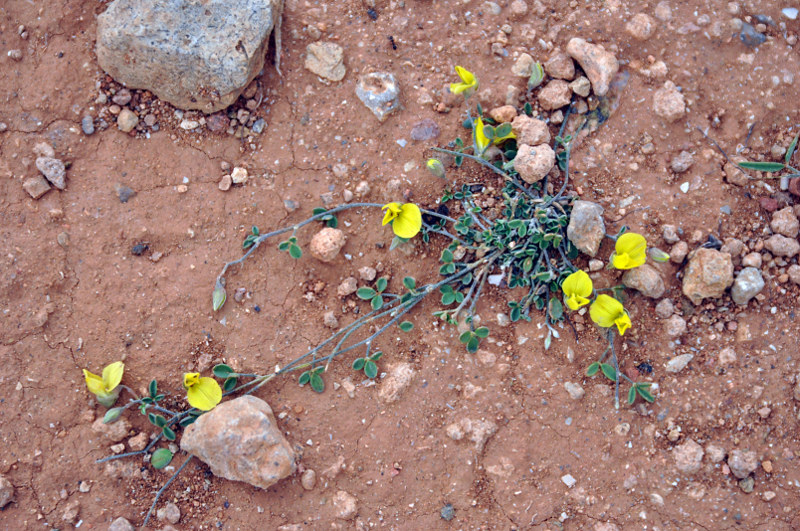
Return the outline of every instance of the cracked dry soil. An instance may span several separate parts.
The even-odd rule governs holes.
[[[101,412],[86,393],[80,371],[124,359],[127,384],[141,391],[152,378],[181,398],[181,373],[222,360],[242,369],[265,372],[292,359],[328,335],[321,316],[330,309],[346,324],[360,303],[336,298],[337,284],[364,266],[380,267],[393,288],[405,274],[431,281],[442,242],[416,246],[411,255],[388,251],[389,236],[375,211],[350,211],[339,217],[349,241],[337,261],[323,265],[306,254],[298,263],[268,246],[228,275],[229,302],[220,314],[210,313],[212,283],[224,261],[237,256],[250,225],[269,228],[304,219],[328,192],[337,203],[362,180],[370,183],[369,201],[397,200],[404,192],[422,205],[433,205],[444,186],[422,170],[428,143],[398,144],[422,118],[434,119],[442,130],[439,146],[458,136],[463,104],[441,93],[456,63],[466,66],[481,78],[484,109],[503,104],[507,86],[525,84],[510,73],[516,55],[526,51],[542,62],[575,35],[592,39],[613,50],[631,76],[609,121],[573,149],[574,185],[583,198],[601,203],[613,232],[624,222],[661,247],[661,224],[680,226],[693,249],[708,236],[758,239],[770,222],[758,199],[775,194],[756,181],[742,188],[725,183],[722,158],[698,127],[730,154],[743,145],[747,156],[768,155],[773,144],[788,145],[797,121],[798,82],[785,80],[798,72],[797,22],[782,17],[774,1],[672,3],[670,21],[656,20],[653,36],[636,41],[623,28],[635,13],[655,14],[656,2],[527,1],[527,14],[515,16],[511,1],[499,1],[500,15],[478,1],[376,1],[372,20],[368,2],[285,2],[282,79],[269,66],[258,80],[267,130],[250,142],[221,133],[181,131],[169,108],[134,90],[134,101],[159,110],[160,129],[148,138],[118,132],[107,104],[97,104],[98,92],[115,86],[98,68],[93,51],[94,17],[106,4],[66,0],[53,4],[13,1],[0,6],[0,120],[9,126],[0,136],[0,472],[16,486],[14,500],[0,512],[1,529],[105,528],[120,515],[139,525],[155,492],[169,476],[138,461],[119,461],[107,469],[93,461],[108,454],[110,444],[89,427]],[[633,327],[619,355],[625,371],[647,361],[654,370],[644,378],[660,384],[655,404],[613,410],[612,387],[583,373],[603,344],[589,323],[579,323],[578,342],[568,328],[546,353],[537,319],[501,328],[494,317],[517,295],[490,288],[477,308],[492,334],[483,357],[466,355],[452,330],[435,324],[430,301],[413,314],[414,332],[381,337],[382,371],[393,361],[412,362],[417,376],[395,404],[382,404],[374,387],[358,385],[353,398],[333,384],[353,376],[348,358],[330,367],[321,396],[282,379],[259,393],[274,408],[287,438],[303,447],[302,465],[318,472],[317,486],[306,492],[296,475],[265,491],[213,477],[202,464],[192,463],[161,500],[178,503],[181,529],[791,529],[800,529],[798,404],[791,395],[798,369],[798,286],[769,277],[761,299],[739,309],[726,297],[695,308],[680,295],[680,264],[664,264],[667,293],[690,324],[679,344],[671,343],[654,311],[655,301],[630,293]],[[724,464],[705,459],[699,472],[687,477],[675,468],[672,448],[688,440],[758,453],[755,489],[745,494]],[[357,74],[370,70],[394,72],[401,84],[404,109],[381,125],[354,97]],[[69,165],[66,190],[31,200],[20,184],[35,173],[32,147],[46,140]],[[341,83],[324,84],[302,67],[305,47],[316,32],[343,45],[348,73]],[[652,95],[664,82],[642,73],[652,61],[663,61],[691,108],[685,118],[669,125],[652,112]],[[730,20],[761,14],[785,24],[765,27],[769,41],[753,51],[727,30]],[[446,426],[465,418],[495,423],[498,429],[482,446],[448,437]],[[226,192],[217,189],[222,163],[246,166],[252,179]],[[357,497],[357,514],[349,521],[336,520],[329,502],[340,489]],[[467,164],[457,178],[499,190],[494,176]],[[663,371],[669,357],[694,349],[695,359],[677,375]],[[81,133],[80,118],[105,116],[111,126],[88,137]],[[677,176],[668,162],[683,150],[694,153],[694,166]],[[491,54],[490,42],[507,23],[507,58]],[[562,383],[579,382],[587,395],[575,402]],[[728,366],[717,364],[717,354],[730,346],[738,358]],[[121,204],[114,189],[119,182],[137,193]],[[61,516],[77,500],[79,516],[70,525]],[[143,418],[129,415],[135,433],[150,430]],[[451,522],[439,517],[446,502],[456,509]],[[251,294],[239,304],[230,295],[241,286]],[[144,240],[150,248],[140,257],[129,250]],[[715,22],[726,25],[722,37],[709,36]],[[22,49],[21,62],[6,56],[9,49]],[[312,236],[311,227],[298,234],[302,245]],[[345,176],[333,175],[336,163],[348,167]],[[567,473],[577,481],[570,489],[561,480]],[[286,211],[286,199],[299,203],[298,211]]]

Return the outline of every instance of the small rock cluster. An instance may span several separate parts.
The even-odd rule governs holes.
[[[33,151],[36,156],[35,165],[39,173],[24,180],[22,185],[24,190],[34,199],[38,199],[51,190],[51,186],[61,190],[66,189],[66,166],[63,161],[56,157],[53,147],[43,141],[34,146]]]

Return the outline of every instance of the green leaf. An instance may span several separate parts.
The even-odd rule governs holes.
[[[544,71],[541,63],[537,62],[532,65],[532,70],[531,75],[529,79],[528,84],[529,89],[533,89],[539,86],[543,82],[544,78]]]
[[[455,297],[456,299],[455,293],[451,292],[449,292],[442,295],[441,302],[444,305],[449,305],[455,302]]]
[[[563,316],[563,307],[561,302],[558,298],[554,297],[549,300],[549,312],[551,316],[554,321],[559,321]]]
[[[469,331],[465,331],[459,336],[459,340],[460,342],[465,344],[471,339],[473,334]]]
[[[442,251],[442,252],[440,260],[444,263],[448,263],[452,262],[454,258],[453,253],[448,249],[446,249]]]
[[[586,375],[587,377],[591,377],[598,373],[600,366],[599,362],[595,362],[591,364],[590,364],[586,371]]]
[[[315,207],[312,211],[312,216],[314,216],[327,212],[327,209],[323,207]]]
[[[544,346],[545,350],[549,350],[549,348],[551,345],[552,339],[552,335],[550,331],[548,331],[548,333],[544,340]]]
[[[784,163],[768,162],[741,162],[737,165],[742,168],[754,170],[758,171],[771,172],[776,172],[782,170],[786,167]]]
[[[289,248],[289,253],[292,258],[297,259],[301,258],[302,254],[303,254],[301,248],[298,246],[293,244]]]
[[[605,377],[615,382],[616,378],[616,371],[612,365],[605,363],[600,364],[600,368]]]
[[[512,132],[512,125],[509,123],[504,123],[495,128],[495,133],[497,138],[502,138],[508,135]]]
[[[168,440],[173,442],[176,438],[176,434],[170,427],[166,426],[165,425],[162,429],[163,436]]]
[[[404,332],[407,332],[413,329],[414,324],[408,321],[403,321],[398,325],[400,329]]]
[[[383,307],[384,301],[383,297],[379,294],[377,295],[371,299],[370,303],[373,310],[378,310]]]
[[[338,218],[332,215],[328,218],[327,222],[327,226],[331,228],[337,228],[338,226]]]
[[[489,329],[486,327],[480,327],[475,330],[474,334],[479,338],[484,338],[488,337],[489,333]]]
[[[116,408],[113,408],[108,410],[105,414],[103,418],[103,423],[108,424],[112,423],[119,419],[121,415],[124,410],[121,406]]]
[[[366,376],[371,379],[376,377],[378,372],[377,364],[373,360],[368,360],[364,367],[364,371]]]
[[[218,280],[212,295],[212,307],[214,312],[220,310],[226,301],[226,290]]]
[[[226,392],[230,391],[236,387],[238,379],[235,375],[230,377],[226,378],[223,383],[222,389],[225,393]]]
[[[408,290],[412,291],[416,289],[416,283],[414,278],[409,276],[408,276],[403,279],[403,284]]]
[[[635,385],[630,388],[630,389],[628,393],[628,404],[633,404],[635,400],[636,396],[636,387]]]
[[[157,427],[156,415],[153,413],[148,413],[147,416],[148,416],[148,420],[152,425],[156,425]]]
[[[787,165],[788,165],[791,159],[796,148],[798,142],[798,138],[800,138],[800,133],[794,137],[794,138],[786,152],[784,160]]]
[[[382,357],[383,353],[382,351],[378,351],[373,354],[369,356],[371,360],[376,361],[377,361]]]
[[[324,390],[324,382],[322,378],[319,374],[315,372],[310,378],[310,382],[311,388],[316,392],[321,394]]]
[[[369,300],[373,298],[377,294],[375,290],[369,287],[360,287],[356,293],[357,297],[363,300]]]
[[[353,361],[352,368],[357,371],[358,371],[362,370],[365,364],[366,360],[365,358],[358,358]]]
[[[161,469],[167,466],[171,461],[173,457],[173,453],[169,450],[165,448],[160,448],[154,451],[150,459],[150,464],[156,469]]]
[[[195,422],[197,418],[197,417],[193,416],[189,416],[185,417],[178,422],[181,427],[185,427]]]
[[[291,242],[287,241],[282,241],[278,246],[278,250],[281,251],[286,251],[289,247],[291,244]]]
[[[476,108],[477,114],[482,117],[483,115],[483,109],[480,103],[477,103]]]
[[[231,366],[224,364],[218,364],[213,367],[212,372],[216,377],[221,378],[226,378],[235,372]]]
[[[487,139],[492,140],[496,137],[496,131],[494,127],[489,125],[485,125],[483,131],[484,135]]]
[[[510,313],[509,317],[512,322],[514,322],[518,321],[521,317],[521,309],[518,307],[514,307],[510,312]]]
[[[256,236],[256,237],[260,235],[260,232],[258,227],[253,225],[251,229],[252,235]]]
[[[156,414],[153,422],[157,427],[162,428],[167,425],[167,420],[161,415]],[[149,415],[153,415],[152,413]]]
[[[151,398],[155,399],[158,393],[157,380],[153,379],[149,384],[148,389],[150,397]]]
[[[386,277],[382,277],[377,280],[376,284],[376,288],[378,292],[382,292],[387,288],[388,282],[387,278]]]
[[[640,396],[645,400],[650,403],[654,402],[654,397],[649,391],[650,383],[645,384],[636,384],[635,388]]]
[[[298,380],[299,385],[304,385],[308,383],[309,383],[311,375],[310,371],[304,371],[300,376]]]
[[[480,342],[479,338],[473,335],[467,343],[466,348],[469,353],[473,353],[477,352]]]

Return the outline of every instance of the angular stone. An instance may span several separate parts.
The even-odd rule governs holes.
[[[687,330],[687,325],[686,320],[682,317],[678,315],[670,315],[666,320],[664,324],[664,329],[667,335],[671,337],[678,337],[684,334]]]
[[[733,282],[733,266],[730,254],[707,248],[699,248],[690,260],[684,274],[682,289],[683,293],[696,305],[700,304],[704,298],[719,298]]]
[[[514,167],[522,179],[527,183],[534,183],[539,181],[545,177],[553,167],[555,163],[555,153],[549,144],[542,144],[535,146],[531,146],[524,144],[520,144],[514,162]]]
[[[773,231],[784,236],[792,238],[796,238],[800,230],[800,222],[794,212],[793,208],[788,206],[773,213],[770,225]]]
[[[329,227],[325,227],[312,238],[309,246],[312,256],[323,262],[330,262],[336,258],[339,252],[346,242],[346,235],[340,230]]]
[[[333,81],[341,81],[344,77],[346,73],[346,68],[343,62],[343,48],[339,45],[335,43],[321,41],[309,44],[306,48],[306,56],[304,65],[306,69],[323,78]]]
[[[566,46],[566,52],[580,64],[590,81],[592,85],[594,92],[597,96],[603,96],[608,92],[612,78],[616,74],[619,69],[619,64],[614,54],[605,50],[602,46],[595,44],[591,44],[580,38],[572,38]]]
[[[626,271],[622,278],[623,284],[627,287],[635,289],[647,297],[654,298],[660,298],[664,293],[666,289],[665,284],[658,270],[646,263],[636,268],[632,269]]]
[[[701,468],[704,451],[701,446],[691,439],[673,449],[673,457],[675,461],[676,467],[679,471],[685,474],[693,474],[699,471]]]
[[[758,458],[756,452],[736,449],[730,452],[727,463],[734,476],[740,479],[743,479],[747,477],[758,468]]]
[[[127,133],[131,131],[138,125],[139,119],[137,115],[132,111],[124,107],[117,117],[117,126],[120,131]]]
[[[800,253],[800,243],[795,239],[776,234],[772,236],[764,242],[764,247],[774,255],[790,258]]]
[[[542,108],[546,110],[552,110],[561,108],[569,104],[571,100],[572,91],[569,85],[565,80],[557,79],[549,82],[538,94],[537,98]]]
[[[279,69],[280,22],[283,0],[213,0],[197,1],[175,0],[115,0],[97,19],[97,55],[100,66],[116,80],[130,88],[148,89],[163,100],[183,109],[198,109],[208,113],[223,109],[233,103],[263,67],[270,36],[274,27],[276,43],[276,65]]]
[[[522,53],[516,61],[511,70],[513,75],[518,77],[527,78],[531,77],[532,71],[532,66],[534,62],[532,56],[526,53]]]
[[[122,517],[118,517],[108,526],[108,531],[135,531],[134,527],[126,518]]]
[[[97,433],[104,435],[108,439],[113,442],[119,442],[128,436],[131,429],[131,423],[124,417],[110,424],[104,424],[102,415],[92,423],[92,430]]]
[[[691,362],[695,355],[691,354],[683,354],[674,357],[667,362],[665,370],[671,373],[677,373],[681,371]]]
[[[340,490],[335,495],[332,500],[332,505],[334,509],[336,518],[348,520],[354,517],[357,512],[357,499],[346,491]]]
[[[515,117],[512,122],[512,130],[516,137],[519,145],[523,144],[531,146],[542,144],[549,144],[551,137],[547,124],[542,120],[530,117],[524,114],[520,114]]]
[[[296,466],[296,456],[291,444],[286,440],[277,425],[271,408],[266,402],[249,394],[223,403],[199,417],[197,421],[186,428],[180,444],[182,450],[194,455],[207,464],[215,475],[231,480],[240,481],[265,489],[294,473]]]
[[[415,375],[414,367],[405,361],[392,366],[388,370],[389,374],[383,381],[378,392],[379,399],[386,403],[391,403],[397,401],[401,395],[410,385]]]
[[[0,509],[4,508],[7,505],[12,501],[15,491],[13,484],[4,476],[0,475]]]
[[[566,80],[568,81],[573,79],[575,75],[575,66],[571,57],[563,52],[558,51],[549,58],[544,65],[545,72],[552,78]]]
[[[399,85],[394,75],[387,72],[374,72],[360,76],[355,88],[356,95],[363,104],[382,122],[386,120],[389,115],[398,110],[401,106],[399,99],[400,91]]]
[[[51,189],[50,185],[43,175],[37,175],[26,179],[23,183],[23,188],[32,198],[37,199],[39,198]]]
[[[666,81],[663,87],[655,92],[653,96],[653,109],[656,114],[671,123],[676,121],[684,115],[686,108],[683,93],[682,95],[672,81]]]
[[[606,232],[603,217],[603,207],[598,204],[587,201],[579,200],[573,204],[573,206],[567,231],[567,237],[580,251],[593,258],[597,253],[603,238]]]
[[[765,282],[761,274],[760,270],[753,267],[746,267],[738,273],[731,290],[731,296],[735,303],[739,305],[745,305],[764,288]]]
[[[42,156],[36,159],[36,167],[53,186],[61,190],[65,190],[65,181],[66,171],[64,163],[60,160],[55,158]]]

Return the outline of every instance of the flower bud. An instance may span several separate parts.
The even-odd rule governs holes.
[[[667,262],[670,258],[669,254],[657,248],[650,248],[648,253],[651,259],[658,262]]]
[[[445,169],[443,164],[439,159],[431,158],[426,162],[426,166],[429,171],[435,176],[439,178],[445,178]]]
[[[112,423],[119,419],[121,415],[124,410],[125,409],[121,407],[116,407],[118,408],[113,408],[108,410],[105,414],[103,418],[103,423],[108,424]]]

